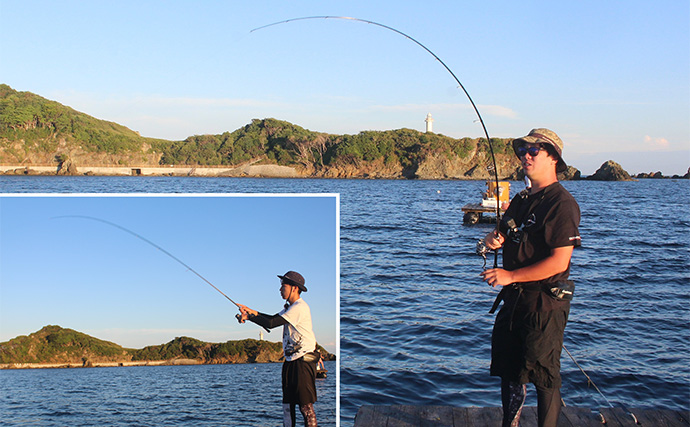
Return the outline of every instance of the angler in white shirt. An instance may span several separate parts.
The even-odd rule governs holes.
[[[284,275],[277,275],[281,280],[280,293],[282,298],[286,301],[285,308],[275,315],[266,315],[239,303],[241,315],[238,319],[241,324],[248,320],[268,329],[283,325],[283,348],[285,359],[282,369],[283,411],[284,427],[292,427],[296,426],[296,416],[295,405],[298,405],[304,419],[305,427],[316,427],[317,423],[313,404],[317,399],[315,383],[316,365],[321,356],[316,350],[316,341],[312,326],[311,313],[308,305],[301,297],[301,293],[307,291],[303,276],[294,271],[289,271]]]

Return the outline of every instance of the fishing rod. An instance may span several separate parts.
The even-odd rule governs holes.
[[[225,294],[206,278],[183,261],[177,257],[151,241],[142,235],[122,226],[103,219],[90,216],[80,215],[65,215],[55,217],[52,219],[67,218],[78,218],[101,222],[103,223],[119,229],[147,243],[181,264],[198,277],[220,293],[238,308],[241,306],[238,304]],[[240,316],[239,314],[235,316],[240,321]],[[264,327],[267,332],[271,332],[268,328]]]
[[[486,126],[477,106],[464,86],[455,74],[436,54],[423,44],[409,35],[401,31],[387,25],[368,20],[358,18],[343,16],[310,16],[289,19],[272,23],[252,29],[249,33],[270,27],[291,22],[298,21],[320,19],[335,19],[353,21],[365,23],[377,26],[394,32],[410,40],[422,48],[436,59],[451,75],[465,94],[470,102],[477,116],[486,137],[490,152],[493,166],[494,177],[496,185],[496,232],[498,232],[500,219],[499,188],[499,184],[498,171],[494,152]],[[477,244],[477,253],[486,259],[486,253],[490,250],[484,245]],[[498,251],[494,251],[494,268],[498,268]]]
[[[240,305],[233,300],[199,273],[190,266],[163,248],[139,234],[115,223],[95,217],[75,215],[67,215],[65,216],[54,217],[53,219],[68,218],[78,218],[92,220],[106,224],[121,230],[145,242],[159,250],[186,268],[212,287],[237,307],[240,308]],[[235,317],[240,321],[240,316],[238,313]],[[270,333],[269,329],[264,327],[265,330]]]
[[[159,250],[185,267],[212,287],[232,303],[239,308],[241,306],[234,301],[199,273],[187,264],[163,248],[139,234],[115,223],[102,219],[94,217],[77,215],[68,215],[55,217],[52,219],[71,218],[78,218],[91,220],[103,223],[121,230],[145,242]]]

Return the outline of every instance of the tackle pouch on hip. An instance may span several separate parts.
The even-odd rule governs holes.
[[[575,286],[574,281],[570,280],[560,280],[556,282],[545,283],[543,286],[545,292],[550,296],[555,299],[559,301],[569,301],[573,299],[574,292]]]
[[[309,363],[316,363],[321,357],[321,353],[317,350],[314,351],[306,354],[301,358],[306,362]]]

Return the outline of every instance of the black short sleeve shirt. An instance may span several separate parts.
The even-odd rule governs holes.
[[[513,218],[521,231],[514,237],[510,236],[506,239],[503,249],[503,265],[505,269],[510,271],[531,265],[544,259],[550,255],[552,249],[567,246],[580,246],[581,240],[579,233],[580,211],[578,204],[572,196],[559,182],[555,182],[538,193],[527,195],[522,193],[515,196],[504,216],[504,221]],[[565,271],[539,282],[527,282],[523,284],[525,289],[536,288],[538,283],[551,282],[568,278],[570,265]]]

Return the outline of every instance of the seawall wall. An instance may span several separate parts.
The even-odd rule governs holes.
[[[78,166],[72,175],[122,176],[190,176],[213,177],[225,176],[232,177],[270,177],[283,178],[299,176],[295,168],[277,165],[247,165],[238,167],[213,167],[163,166],[159,167],[143,166]],[[58,166],[20,165],[0,165],[0,174],[11,175],[58,175]]]

